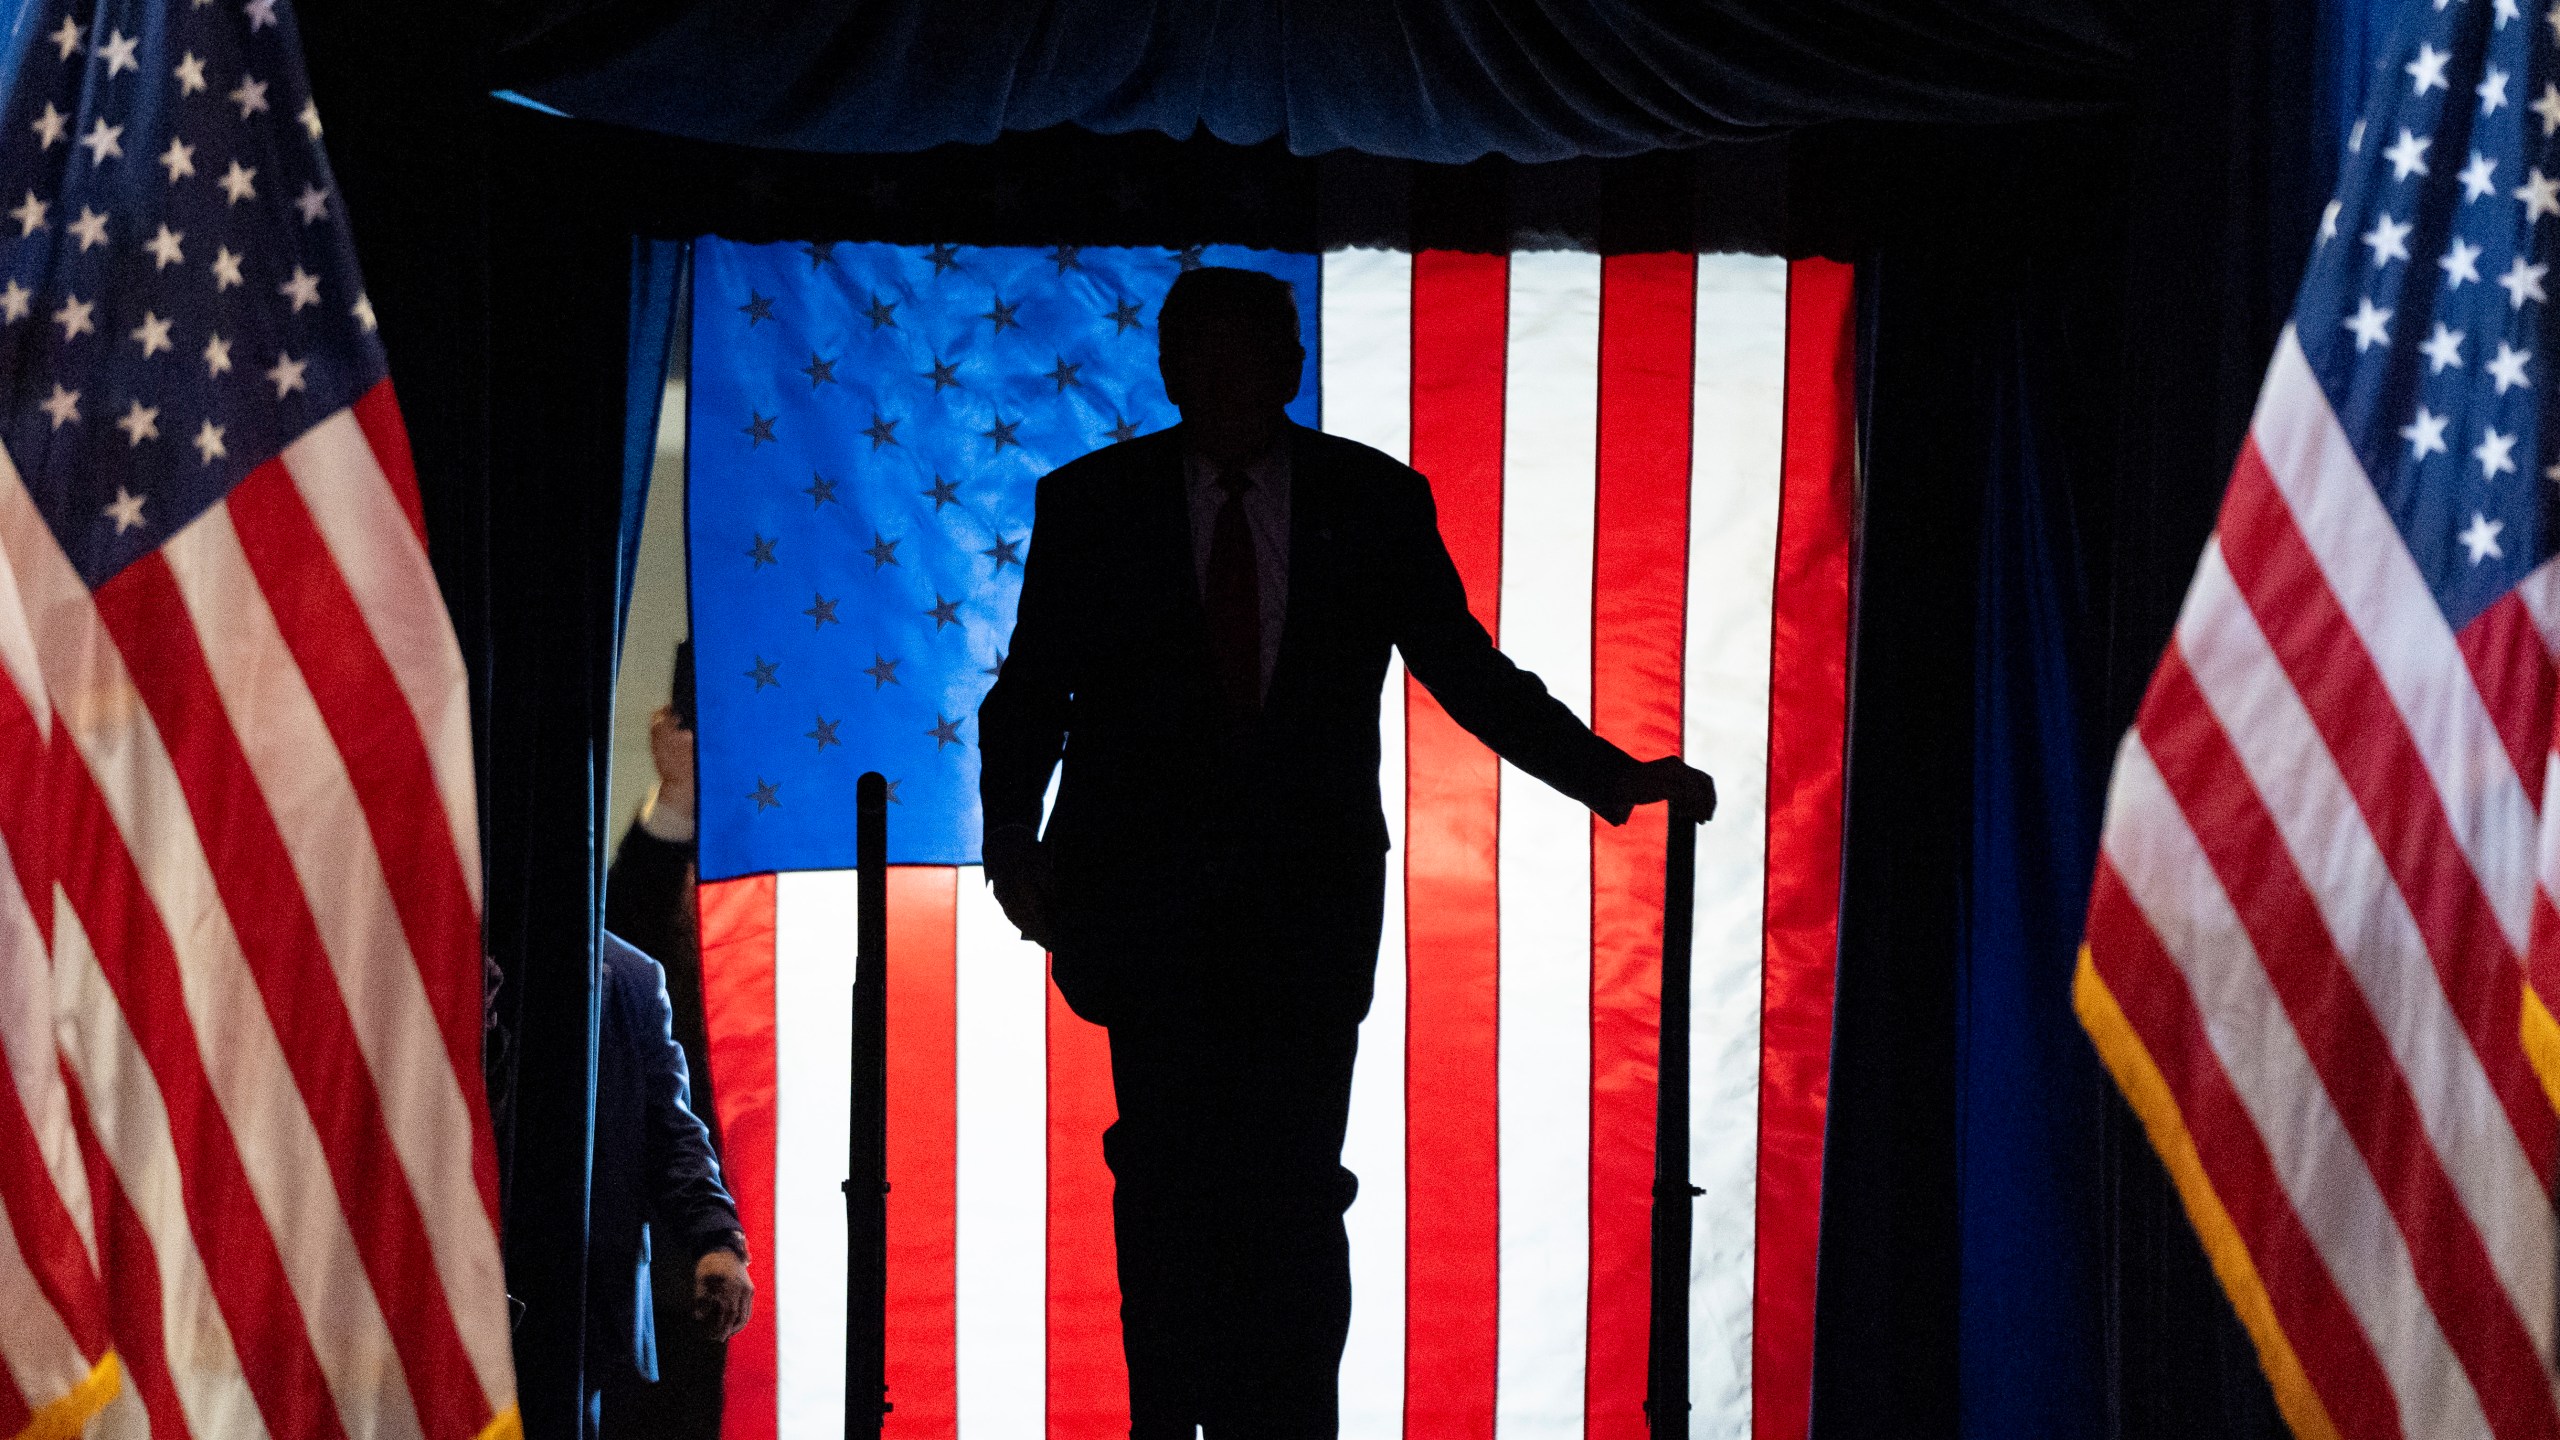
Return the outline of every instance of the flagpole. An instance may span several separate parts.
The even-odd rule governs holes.
[[[889,1406],[885,1380],[886,1175],[885,1169],[886,911],[886,780],[879,772],[866,772],[857,780],[857,964],[852,991],[852,1049],[847,1179],[843,1186],[847,1216],[845,1398],[845,1440],[879,1440]]]
[[[1697,824],[1674,813],[1668,817],[1658,1035],[1658,1071],[1651,1228],[1652,1265],[1646,1412],[1650,1434],[1658,1440],[1686,1434],[1689,1408],[1689,1333],[1687,1299],[1691,1252],[1691,1201],[1702,1192],[1690,1183],[1690,995]]]

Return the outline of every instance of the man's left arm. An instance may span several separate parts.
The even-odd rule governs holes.
[[[688,1069],[682,1049],[674,1039],[672,1009],[662,969],[653,962],[647,968],[656,982],[646,990],[648,1009],[636,1031],[647,1053],[642,1057],[647,1084],[647,1144],[645,1176],[652,1227],[695,1261],[694,1315],[718,1339],[725,1340],[743,1326],[752,1304],[753,1286],[746,1273],[746,1244],[734,1201],[725,1188],[706,1126],[690,1107]]]
[[[1501,652],[1468,608],[1464,585],[1440,535],[1426,483],[1412,476],[1407,493],[1381,495],[1390,582],[1396,589],[1397,645],[1411,672],[1455,720],[1505,759],[1615,824],[1623,823],[1635,805],[1668,799],[1686,819],[1711,819],[1715,805],[1713,780],[1673,756],[1641,762],[1593,731],[1529,672]]]

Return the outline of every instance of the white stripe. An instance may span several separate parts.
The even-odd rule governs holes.
[[[351,411],[340,410],[287,446],[281,457],[404,696],[420,733],[466,887],[475,907],[482,901],[467,679],[451,623],[423,547]]]
[[[87,1440],[149,1440],[149,1417],[132,1382],[129,1370],[125,1381],[84,1433]]]
[[[54,1310],[22,1254],[4,1203],[0,1203],[0,1369],[31,1408],[38,1410],[67,1393],[85,1378],[90,1368],[66,1324]]]
[[[2448,820],[2515,954],[2525,954],[2535,887],[2531,870],[2519,860],[2535,851],[2536,816],[2443,614],[2341,429],[2289,326],[2278,345],[2253,422],[2253,435],[2327,583],[2376,666],[2442,799]]]
[[[2560,655],[2560,558],[2544,562],[2531,572],[2517,586],[2517,595],[2533,622],[2546,650]]]
[[[240,1149],[250,1190],[271,1233],[350,1440],[410,1440],[420,1429],[384,1318],[356,1251],[320,1141],[213,880],[203,845],[163,743],[87,591],[37,514],[13,464],[0,457],[0,537],[27,592],[49,691],[81,699],[63,717],[67,732],[97,786],[177,958],[185,1007],[214,1095]]]
[[[224,709],[279,832],[323,943],[404,1174],[418,1205],[446,1302],[459,1315],[495,1314],[505,1290],[496,1237],[474,1179],[472,1126],[467,1102],[398,914],[365,815],[337,748],[267,605],[224,503],[207,510],[162,549],[191,618]],[[464,1324],[457,1327],[486,1402],[493,1412],[510,1403],[513,1383],[508,1337],[500,1326]]]
[[[13,685],[41,735],[50,735],[51,726],[50,706],[42,678],[40,660],[14,571],[5,550],[0,550],[0,673]]]
[[[1371,446],[1402,462],[1409,459],[1411,424],[1411,255],[1397,251],[1347,250],[1323,257],[1321,327],[1321,408],[1325,432]]]
[[[780,1365],[777,1401],[780,1440],[816,1440],[841,1435],[844,1428],[846,1214],[843,1195],[850,1121],[848,1082],[852,1060],[850,1007],[858,929],[858,876],[854,870],[787,872],[777,876],[775,930],[776,1094],[774,1300]]]
[[[2105,822],[2104,850],[2160,941],[2191,987],[2215,1054],[2273,1160],[2280,1182],[2329,1273],[2373,1347],[2397,1402],[2403,1435],[2487,1435],[2480,1405],[2423,1296],[2401,1233],[2338,1117],[2248,938],[2170,791],[2135,732],[2120,746]]]
[[[1370,1012],[1362,1025],[1343,1161],[1358,1179],[1358,1193],[1346,1218],[1353,1276],[1353,1313],[1340,1375],[1340,1428],[1352,1440],[1390,1440],[1402,1432],[1405,1359],[1405,987],[1402,864],[1406,677],[1400,657],[1392,657],[1382,693],[1380,786],[1391,842],[1377,980]],[[1323,413],[1326,430],[1405,461],[1410,449],[1411,257],[1400,251],[1336,251],[1324,258],[1322,319]]]
[[[1736,1440],[1750,1436],[1767,793],[1771,623],[1784,439],[1788,269],[1783,259],[1715,254],[1698,260],[1683,714],[1683,755],[1717,779],[1720,812],[1699,831],[1692,960],[1692,1183],[1704,1191],[1693,1207],[1691,1292],[1691,1436]]]
[[[263,1440],[269,1432],[245,1378],[190,1227],[178,1160],[163,1099],[69,901],[58,892],[54,923],[56,1006],[63,1059],[79,1080],[100,1146],[149,1241],[161,1283],[162,1341],[169,1377],[191,1433],[209,1440]]]
[[[2180,618],[2176,643],[2267,808],[2408,1083],[2431,1143],[2536,1347],[2548,1354],[2554,1299],[2554,1211],[2443,990],[2423,938],[2327,748],[2235,586],[2218,542],[2209,544]]]
[[[2541,757],[2543,805],[2538,816],[2534,870],[2545,903],[2560,905],[2560,804],[2551,803],[2560,784],[2560,752],[2547,752]],[[2560,558],[2542,563],[2519,584],[2517,592],[2547,652],[2560,659]],[[2546,933],[2537,938],[2546,951],[2559,938]]]
[[[956,958],[955,1329],[958,1433],[962,1440],[1029,1440],[1045,1430],[1045,1346],[1046,1144],[1046,957],[1037,945],[1024,941],[997,906],[977,865],[957,872]]]
[[[1589,1261],[1590,815],[1580,804],[1506,766],[1500,786],[1499,1303],[1496,1432],[1503,1440],[1579,1434],[1583,1423]],[[1587,720],[1590,706],[1600,260],[1589,254],[1541,252],[1511,258],[1505,405],[1500,640],[1505,653],[1542,678],[1555,697]]]
[[[78,1147],[67,1092],[61,1080],[54,1031],[49,958],[32,909],[5,841],[0,839],[0,1064],[12,1093],[0,1102],[19,1104],[29,1124],[54,1191],[61,1198],[93,1270],[98,1260],[87,1174]]]
[[[2560,905],[2560,804],[2551,803],[2560,790],[2560,752],[2546,751],[2539,763],[2542,770],[2542,793],[2545,799],[2538,816],[2534,872],[2545,904]],[[2519,583],[2517,592],[2547,652],[2560,659],[2560,558],[2540,564]],[[2546,951],[2560,940],[2543,927],[2535,942]],[[2542,997],[2549,1002],[2560,997]]]

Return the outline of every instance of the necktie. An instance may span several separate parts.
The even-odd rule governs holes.
[[[1249,715],[1259,708],[1261,680],[1261,631],[1258,556],[1241,497],[1254,482],[1246,471],[1231,468],[1221,471],[1216,482],[1226,493],[1214,523],[1204,588],[1204,602],[1221,691],[1232,714]]]

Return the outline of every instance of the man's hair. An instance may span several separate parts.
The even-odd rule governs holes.
[[[1252,328],[1260,338],[1293,348],[1302,348],[1298,311],[1293,289],[1290,283],[1265,273],[1233,267],[1202,266],[1182,273],[1170,288],[1157,316],[1160,342],[1184,329],[1210,319],[1230,320]]]

